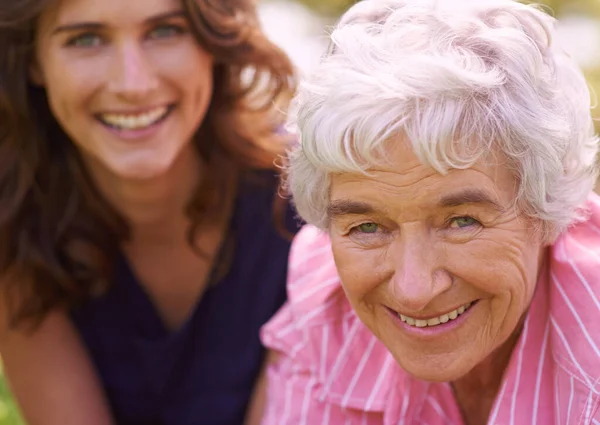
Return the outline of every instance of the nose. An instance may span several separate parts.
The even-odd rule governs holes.
[[[429,235],[421,233],[411,233],[407,232],[395,241],[391,251],[394,268],[394,273],[390,283],[392,296],[405,313],[421,311],[438,296],[452,287],[452,277],[442,266],[442,254]]]
[[[114,61],[113,70],[109,83],[109,91],[125,101],[133,103],[142,101],[154,92],[158,86],[158,78],[153,67],[147,59],[142,46],[135,42],[128,42],[120,46],[117,50],[116,57]]]

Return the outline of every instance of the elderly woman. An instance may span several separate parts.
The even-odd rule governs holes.
[[[309,223],[296,238],[290,255],[289,302],[263,329],[263,342],[277,354],[269,369],[267,410],[263,425],[367,424],[442,425],[599,424],[600,412],[600,201],[591,191],[596,178],[595,159],[598,141],[593,131],[588,90],[580,70],[553,42],[554,20],[538,9],[507,0],[489,1],[366,0],[349,9],[332,33],[332,48],[298,92],[295,116],[302,144],[290,153],[289,182],[299,213]]]

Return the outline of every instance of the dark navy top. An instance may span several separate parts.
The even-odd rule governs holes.
[[[154,306],[123,258],[119,261],[115,283],[106,295],[92,300],[72,313],[72,317],[84,340],[103,383],[118,425],[241,425],[265,355],[259,339],[259,328],[273,315],[286,299],[285,282],[290,241],[274,229],[272,203],[277,192],[271,178],[270,185],[242,184],[230,228],[233,251],[228,273],[206,291],[187,322],[177,331],[167,331]],[[299,229],[291,208],[287,212],[287,226],[293,233]]]

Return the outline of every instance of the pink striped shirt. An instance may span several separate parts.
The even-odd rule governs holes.
[[[268,400],[263,425],[462,425],[463,421],[449,384],[425,382],[412,377],[402,370],[386,349],[357,318],[345,297],[337,275],[327,235],[308,225],[297,236],[291,251],[288,288],[289,302],[262,330],[264,345],[280,353],[279,360],[268,368]],[[552,248],[547,268],[541,276],[519,341],[514,350],[488,421],[488,425],[600,425],[600,198],[593,194],[588,202],[592,213],[589,220],[574,227],[560,237]]]

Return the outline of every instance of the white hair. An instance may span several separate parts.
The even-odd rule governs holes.
[[[597,175],[595,159],[598,147],[590,111],[590,93],[580,69],[553,41],[555,20],[539,8],[508,0],[363,0],[348,10],[332,31],[330,48],[319,64],[304,80],[292,104],[289,128],[299,136],[301,142],[289,152],[288,185],[299,213],[307,222],[325,230],[329,225],[327,215],[331,173],[366,173],[385,158],[384,147],[399,134],[409,141],[419,160],[441,173],[470,167],[486,153],[496,152],[504,156],[519,183],[516,205],[522,213],[541,220],[556,234],[575,222],[585,219],[585,202],[593,187]]]

